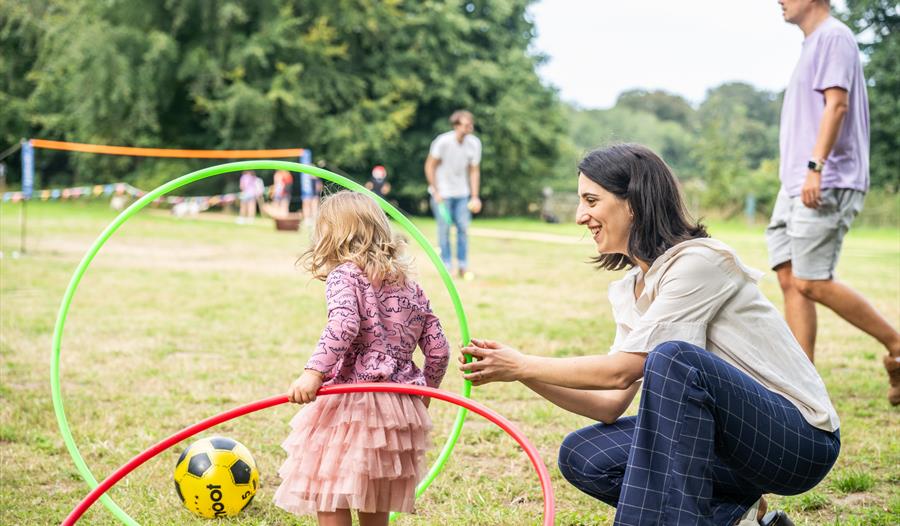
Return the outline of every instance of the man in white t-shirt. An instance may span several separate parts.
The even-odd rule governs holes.
[[[452,256],[450,242],[450,222],[457,226],[457,267],[459,276],[465,279],[472,279],[472,274],[468,272],[467,257],[467,231],[471,218],[471,214],[481,212],[481,202],[479,198],[480,178],[481,142],[473,133],[474,127],[474,118],[471,112],[464,110],[456,110],[449,119],[453,129],[436,137],[431,144],[424,168],[431,196],[431,204],[438,226],[438,235],[442,261],[449,271],[452,267]]]

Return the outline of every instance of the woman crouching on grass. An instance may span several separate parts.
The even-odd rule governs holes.
[[[744,265],[730,247],[709,237],[703,225],[689,223],[676,181],[668,166],[650,150],[640,145],[617,145],[592,151],[579,163],[577,223],[588,227],[597,246],[596,264],[606,270],[630,269],[622,279],[611,284],[608,292],[618,330],[609,354],[566,358],[535,357],[490,340],[476,340],[462,351],[478,360],[460,367],[476,386],[497,381],[519,381],[560,408],[603,422],[570,433],[561,444],[558,462],[565,479],[587,494],[616,508],[615,525],[791,525],[784,512],[765,513],[764,493],[791,495],[808,491],[826,477],[840,451],[839,421],[823,382],[775,307],[763,296],[756,283],[762,274]],[[642,394],[637,416],[621,416],[639,390]]]

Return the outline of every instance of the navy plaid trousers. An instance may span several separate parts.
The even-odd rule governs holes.
[[[613,424],[598,424],[570,433],[561,444],[558,462],[561,472],[569,482],[586,493],[616,508],[615,526],[688,525],[733,525],[760,496],[766,493],[793,495],[809,490],[824,478],[839,456],[840,432],[827,432],[809,425],[794,405],[785,398],[770,391],[744,373],[708,351],[684,342],[665,342],[647,355],[638,416],[621,418]]]

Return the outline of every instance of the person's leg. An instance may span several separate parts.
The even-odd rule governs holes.
[[[889,379],[888,400],[893,405],[900,405],[900,334],[881,313],[859,293],[850,287],[835,280],[805,280],[794,277],[795,287],[809,301],[814,301],[825,305],[845,320],[877,340],[884,346],[888,353],[883,360]]]
[[[632,446],[636,417],[624,417],[611,424],[599,423],[573,432],[566,436],[560,447],[558,459],[558,468],[568,482],[583,492],[614,507],[617,505],[630,449]]]
[[[302,204],[302,212],[304,224],[311,225],[313,220],[313,213],[311,200],[314,195],[311,176],[305,173],[301,173],[299,182]]]
[[[813,361],[817,326],[815,304],[799,292],[794,285],[792,271],[792,239],[788,234],[793,202],[787,192],[782,187],[777,197],[770,220],[765,233],[768,255],[769,265],[776,273],[783,294],[785,319],[792,332],[811,361]]]
[[[789,261],[774,268],[784,297],[784,309],[786,321],[792,332],[811,362],[814,362],[814,350],[817,332],[817,317],[815,302],[802,293],[795,284],[795,279],[792,274],[793,270],[791,262]]]
[[[309,198],[304,198],[302,201],[302,212],[305,224],[311,225],[313,222],[313,215],[311,201]]]
[[[317,178],[313,178],[312,182],[313,194],[310,201],[311,207],[311,213],[314,221],[318,214],[318,209],[323,189],[323,184],[321,180]]]
[[[242,218],[242,222],[245,224],[252,222],[253,216],[255,213],[255,208],[251,209],[251,205],[255,202],[251,199],[245,199],[241,201],[241,205],[240,214]]]
[[[317,516],[318,526],[352,526],[352,517],[349,509],[339,509],[333,512],[318,512]]]
[[[359,522],[359,526],[388,526],[389,522],[389,512],[376,512],[370,513],[358,512]]]
[[[595,424],[570,433],[561,444],[558,459],[558,468],[568,482],[583,492],[615,508],[618,502],[629,455],[633,441],[637,417],[622,417],[613,424]],[[730,468],[717,459],[711,467],[711,475],[713,479],[713,501],[740,501],[751,484]],[[726,512],[731,513],[730,508],[726,508]]]
[[[437,225],[438,240],[440,249],[441,259],[447,269],[450,270],[452,263],[452,257],[449,237],[450,235],[450,224],[446,222],[439,208],[442,205],[438,203],[433,199],[431,199],[431,206]],[[447,200],[442,201],[443,206],[447,206]]]
[[[471,218],[471,211],[467,208],[469,197],[453,198],[452,211],[452,216],[457,232],[457,254],[456,254],[460,276],[464,276],[468,268],[467,256],[468,252],[467,248],[468,244],[467,234]]]
[[[615,525],[670,524],[733,524],[764,493],[797,494],[812,488],[826,475],[836,461],[840,447],[839,434],[823,431],[808,424],[794,405],[785,398],[770,391],[741,371],[709,352],[684,342],[666,342],[650,352],[645,365],[641,399],[633,442],[618,504]],[[733,482],[725,486],[715,473],[716,464],[724,465],[734,476]]]
[[[900,333],[858,292],[835,279],[834,275],[843,241],[854,219],[863,206],[864,194],[855,190],[837,189],[823,190],[823,206],[815,210],[799,207],[792,217],[792,249],[794,253],[793,268],[793,286],[809,300],[822,304],[856,327],[878,340],[888,350],[888,359],[884,362],[893,384],[888,396],[892,403],[900,403],[899,373],[892,373],[889,362],[900,357]]]
[[[882,315],[859,293],[843,283],[833,280],[807,280],[794,277],[794,281],[799,292],[809,300],[825,305],[845,320],[878,340],[893,355],[900,356],[900,335]]]

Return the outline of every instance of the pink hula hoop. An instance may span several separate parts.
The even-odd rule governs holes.
[[[544,499],[543,520],[544,526],[553,526],[555,517],[555,508],[554,495],[549,474],[536,449],[520,431],[509,421],[499,414],[479,403],[450,392],[428,387],[389,383],[358,383],[327,386],[319,390],[318,395],[344,394],[358,392],[389,392],[431,397],[445,401],[472,411],[484,417],[501,428],[522,447],[538,474]],[[64,526],[74,525],[81,517],[100,497],[120,480],[145,462],[181,441],[220,423],[263,409],[289,402],[286,395],[277,395],[238,407],[209,418],[185,428],[154,445],[133,458],[106,478],[84,498],[62,522]]]

